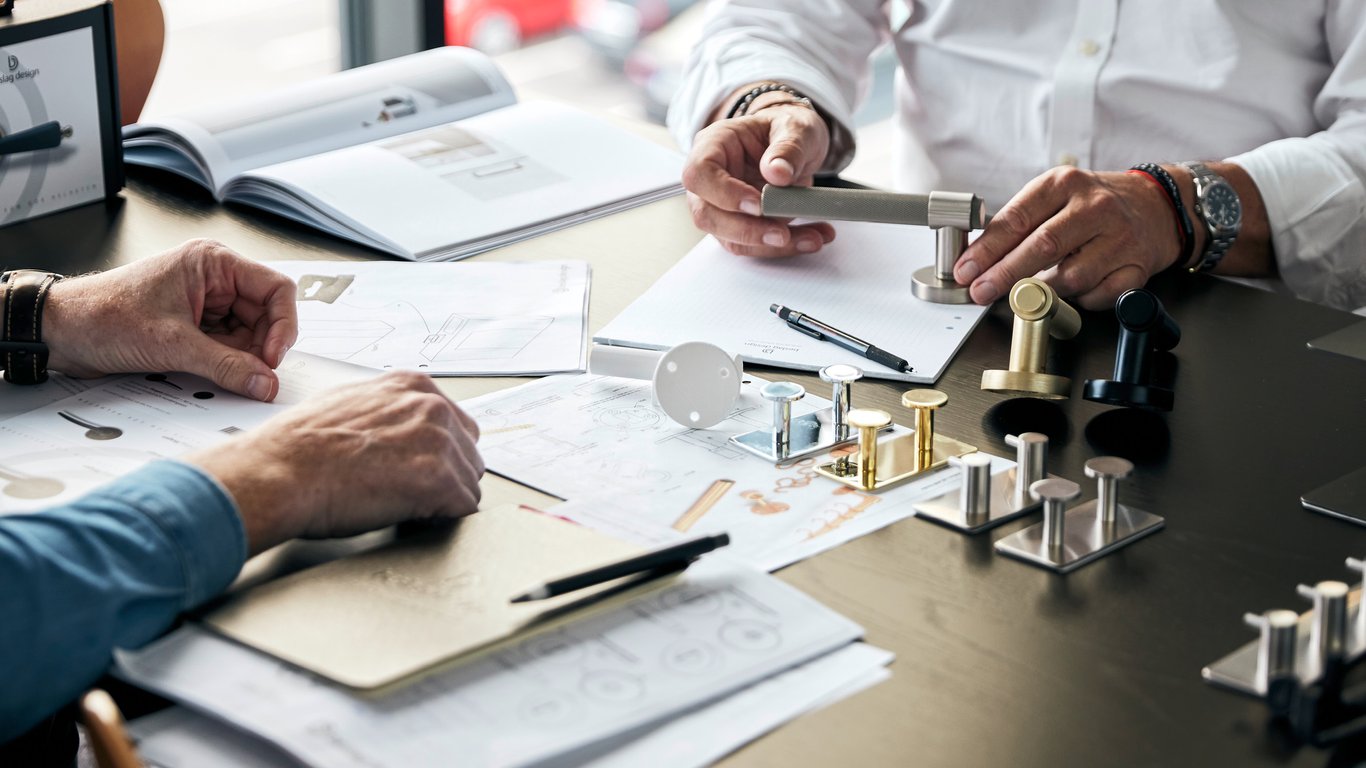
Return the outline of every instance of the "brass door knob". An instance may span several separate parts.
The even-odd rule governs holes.
[[[917,453],[932,457],[934,445],[934,411],[945,405],[949,399],[945,393],[932,389],[914,389],[904,393],[902,397],[903,406],[914,410],[914,427]]]
[[[852,409],[847,415],[849,425],[858,430],[858,463],[860,483],[866,491],[876,488],[878,450],[877,437],[880,430],[892,423],[891,415],[884,411],[875,409]]]
[[[1082,326],[1078,312],[1059,297],[1051,287],[1037,278],[1024,278],[1015,284],[1009,295],[1009,303],[1015,315],[1008,370],[984,370],[981,382],[981,389],[1017,395],[1053,399],[1065,399],[1070,391],[1070,378],[1045,372],[1049,338],[1068,339],[1076,335]]]

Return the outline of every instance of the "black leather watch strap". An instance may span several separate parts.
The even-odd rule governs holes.
[[[16,270],[0,275],[0,355],[6,381],[17,384],[39,384],[47,379],[48,350],[42,339],[42,311],[51,287],[61,276],[53,273],[34,270]]]

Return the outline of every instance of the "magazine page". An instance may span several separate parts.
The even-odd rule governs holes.
[[[183,175],[209,187],[221,199],[225,184],[244,171],[438,125],[515,103],[514,90],[488,57],[472,49],[447,46],[343,72],[241,101],[129,126],[124,131],[125,158],[129,163],[154,166]]]
[[[243,173],[225,192],[226,199],[261,206],[402,257],[421,260],[457,258],[628,205],[679,191],[683,157],[675,152],[602,119],[561,104],[536,102],[515,105],[456,122]]]

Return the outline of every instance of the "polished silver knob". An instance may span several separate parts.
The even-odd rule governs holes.
[[[960,510],[967,526],[972,527],[983,524],[989,516],[991,484],[991,456],[980,452],[974,452],[961,457],[950,457],[947,462],[952,466],[961,468],[962,487],[960,495]]]
[[[761,396],[773,404],[772,417],[772,427],[774,443],[774,454],[780,457],[786,457],[790,447],[790,432],[792,404],[805,396],[805,388],[793,382],[770,382],[761,388]]]
[[[1026,432],[1019,435],[1006,435],[1005,440],[1008,445],[1016,448],[1016,484],[1012,503],[1017,509],[1032,505],[1032,500],[1029,495],[1029,488],[1033,483],[1043,479],[1047,473],[1047,453],[1049,438],[1045,434],[1034,432]]]
[[[1289,610],[1272,610],[1262,614],[1249,613],[1244,615],[1244,623],[1260,630],[1255,685],[1259,693],[1266,693],[1272,681],[1294,675],[1299,615]]]
[[[1051,555],[1059,553],[1063,545],[1066,505],[1080,496],[1080,488],[1077,483],[1061,478],[1047,478],[1032,483],[1029,487],[1030,494],[1035,501],[1042,501],[1044,513],[1043,528],[1043,539]]]
[[[847,418],[848,411],[852,408],[852,383],[863,377],[863,371],[856,366],[845,364],[834,364],[821,369],[819,373],[821,379],[832,385],[831,401],[832,405],[833,421],[839,439],[845,439],[848,433]]]
[[[1339,581],[1322,581],[1312,586],[1301,584],[1295,589],[1299,595],[1313,602],[1313,622],[1311,626],[1310,646],[1311,652],[1318,661],[1318,668],[1320,672],[1329,661],[1343,658],[1347,652],[1347,607],[1348,585]]]
[[[1085,475],[1098,480],[1096,508],[1101,524],[1110,524],[1114,522],[1118,506],[1117,484],[1119,480],[1127,477],[1132,473],[1133,463],[1120,457],[1107,456],[1090,459],[1084,466]]]
[[[1356,634],[1358,644],[1366,642],[1366,600],[1358,601],[1356,620]],[[1346,558],[1346,567],[1363,575],[1359,585],[1361,597],[1366,598],[1366,560],[1355,558]]]

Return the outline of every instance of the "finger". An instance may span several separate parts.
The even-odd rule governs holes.
[[[234,296],[230,304],[231,314],[248,326],[265,327],[260,347],[264,361],[272,367],[277,366],[284,354],[297,339],[297,309],[295,301],[296,286],[290,278],[262,264],[245,258],[226,246],[214,243],[213,248],[215,257],[219,259],[227,284],[232,288]]]
[[[732,253],[741,256],[759,258],[783,258],[801,254],[815,253],[835,238],[835,229],[824,222],[790,228],[792,244],[785,248],[774,248],[766,246],[752,246],[720,240],[722,246]]]
[[[221,343],[214,337],[194,331],[187,334],[178,345],[180,352],[171,367],[211,380],[221,388],[262,401],[272,401],[278,392],[279,382],[274,372],[264,361],[249,352]]]
[[[712,205],[727,211],[745,213],[752,216],[762,216],[762,209],[759,190],[736,176],[744,169],[747,154],[743,137],[729,126],[717,124],[700,133],[684,168],[682,182],[685,189]]]
[[[688,201],[695,226],[702,231],[712,234],[720,240],[755,247],[785,248],[789,244],[791,236],[787,225],[780,220],[730,211],[711,203],[701,196],[689,193]]]
[[[1047,173],[1033,179],[992,217],[984,231],[963,253],[954,268],[954,277],[960,285],[969,285],[1016,248],[1040,225],[1066,206],[1069,196],[1064,184],[1056,180],[1053,173]]]
[[[1040,225],[994,265],[987,269],[971,284],[971,299],[980,304],[989,304],[1002,296],[1021,278],[1031,276],[1057,263],[1095,238],[1098,234],[1095,221],[1085,216],[1075,207],[1066,207]]]
[[[780,120],[774,122],[771,130],[769,146],[764,150],[759,166],[765,182],[779,186],[788,186],[797,181],[799,175],[808,175],[809,153],[806,148],[805,136],[790,121]]]
[[[1146,281],[1147,276],[1143,269],[1133,264],[1125,264],[1107,275],[1093,288],[1077,296],[1075,302],[1085,309],[1095,311],[1112,308],[1117,298],[1127,290],[1142,287]]]
[[[476,443],[480,436],[480,428],[476,420],[468,414],[456,404],[452,403],[458,426],[463,428],[465,432],[469,434]]]
[[[1082,246],[1073,253],[1064,258],[1054,267],[1039,274],[1040,279],[1052,286],[1061,297],[1069,298],[1081,295],[1095,288],[1125,260],[1120,257],[1118,243],[1115,238],[1098,236]]]

